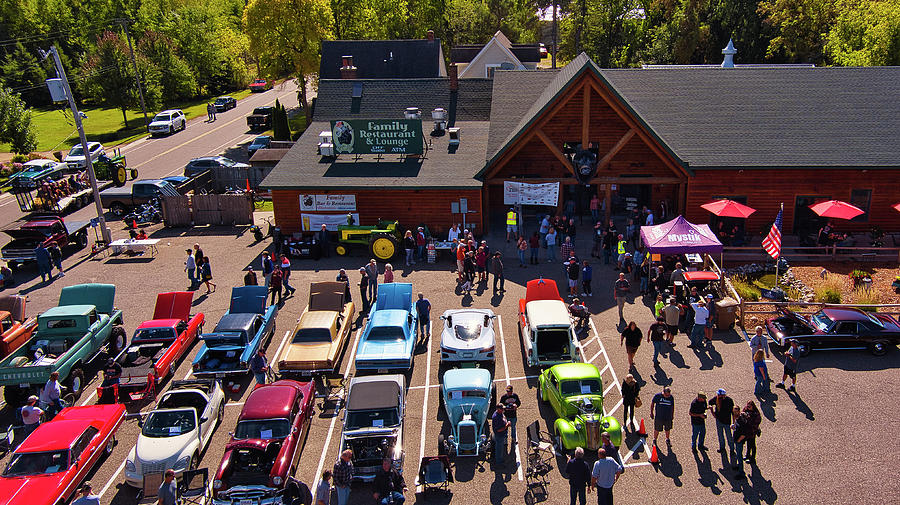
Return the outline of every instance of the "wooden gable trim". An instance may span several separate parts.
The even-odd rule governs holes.
[[[598,171],[605,168],[611,161],[634,136],[636,132],[635,128],[632,127],[617,142],[603,157],[598,164]]]
[[[562,152],[542,130],[539,128],[535,130],[535,134],[551,152],[564,166],[570,174],[575,175],[571,164]]]
[[[591,87],[586,84],[582,87],[583,91],[583,102],[582,125],[582,130],[581,141],[583,148],[587,148],[589,146],[590,124],[590,105]]]

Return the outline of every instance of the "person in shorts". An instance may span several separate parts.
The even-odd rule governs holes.
[[[799,363],[800,351],[797,340],[790,340],[790,347],[784,354],[785,359],[784,364],[784,368],[782,380],[776,387],[785,388],[785,381],[789,376],[792,381],[792,385],[786,390],[791,391],[795,391],[796,381],[796,374],[797,366]]]
[[[665,431],[667,445],[671,447],[670,435],[674,414],[674,397],[671,393],[670,387],[666,386],[661,393],[657,393],[652,399],[650,407],[650,415],[654,422],[654,445],[657,445],[658,436],[661,431]]]
[[[713,294],[706,294],[706,306],[709,313],[706,320],[704,337],[706,343],[710,343],[713,333],[713,327],[716,321],[717,316],[716,311],[717,308],[715,302]]]
[[[665,318],[666,328],[666,338],[668,343],[673,347],[675,346],[674,339],[678,332],[680,316],[684,314],[684,310],[678,305],[675,297],[669,297],[669,305],[665,307],[662,311]]]

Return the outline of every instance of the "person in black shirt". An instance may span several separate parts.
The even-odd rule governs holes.
[[[367,295],[368,285],[368,277],[364,267],[361,267],[359,270],[361,277],[359,283],[360,296],[362,303],[362,314],[365,318],[368,314],[370,302]]]
[[[249,267],[247,272],[244,277],[244,285],[247,286],[254,285],[258,285],[258,279],[256,274],[252,267]]]
[[[346,269],[340,269],[339,273],[336,277],[336,282],[343,282],[345,285],[345,298],[346,298],[345,302],[352,302],[352,297],[351,292],[349,284],[349,278],[345,270]]]
[[[506,393],[500,398],[499,403],[504,406],[504,412],[506,419],[510,422],[509,430],[513,444],[517,442],[516,432],[517,410],[521,404],[521,402],[517,394],[513,392],[513,385],[508,385],[506,389]]]
[[[103,370],[104,379],[100,387],[108,387],[119,383],[122,372],[122,366],[116,362],[114,358],[109,358]]]
[[[643,337],[641,330],[637,326],[636,322],[631,321],[626,328],[622,331],[620,341],[620,346],[624,343],[626,349],[629,365],[629,370],[635,368],[634,361],[634,357]]]
[[[726,453],[725,446],[726,442],[732,458],[735,458],[735,450],[731,427],[733,421],[732,416],[732,411],[734,407],[734,403],[732,399],[727,396],[725,389],[719,388],[715,398],[711,399],[708,403],[716,419],[716,430],[719,443],[718,453]]]
[[[403,493],[408,490],[402,475],[394,468],[390,458],[385,458],[382,462],[382,466],[376,474],[374,482],[375,491],[373,496],[377,502],[383,505],[390,505],[388,504],[400,505],[405,502],[405,497]]]
[[[689,409],[692,430],[691,443],[691,447],[692,451],[696,452],[698,448],[704,451],[708,449],[704,444],[705,440],[706,428],[705,422],[707,416],[706,412],[708,409],[707,398],[705,393],[701,391],[698,394],[696,399],[691,402]]]
[[[570,505],[576,505],[576,496],[582,505],[586,505],[586,489],[591,477],[591,470],[587,462],[583,460],[584,450],[580,447],[576,447],[573,457],[569,459],[566,465],[565,471],[568,476],[568,480],[570,485]]]
[[[657,322],[651,325],[648,330],[647,338],[647,342],[651,342],[654,348],[653,359],[654,366],[659,366],[658,356],[662,353],[663,343],[665,339],[665,334],[667,330],[667,326],[665,322],[665,317],[661,315],[657,317]]]

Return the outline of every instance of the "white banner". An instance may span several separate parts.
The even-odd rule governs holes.
[[[332,231],[337,231],[339,225],[348,225],[348,219],[347,214],[333,214],[329,215],[301,213],[302,231],[320,231],[322,223],[326,225],[327,230]],[[359,223],[359,213],[352,213],[354,220],[354,225]]]
[[[542,183],[534,184],[508,181],[504,181],[504,205],[529,205],[550,206],[554,207],[558,205],[560,187],[560,183]]]
[[[300,197],[300,211],[322,212],[337,211],[353,211],[357,210],[356,200],[355,195],[339,194],[326,194],[322,195],[310,194],[302,194]]]

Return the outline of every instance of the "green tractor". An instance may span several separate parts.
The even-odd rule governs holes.
[[[336,248],[337,254],[343,256],[348,254],[349,249],[352,244],[366,245],[376,259],[386,261],[394,257],[399,248],[400,241],[402,237],[398,221],[379,220],[377,225],[373,226],[349,225],[338,225],[338,244]]]
[[[111,180],[117,188],[124,186],[130,174],[131,181],[137,179],[138,175],[138,170],[133,168],[126,168],[126,157],[117,152],[111,157],[102,154],[93,164],[95,173],[97,180]]]

